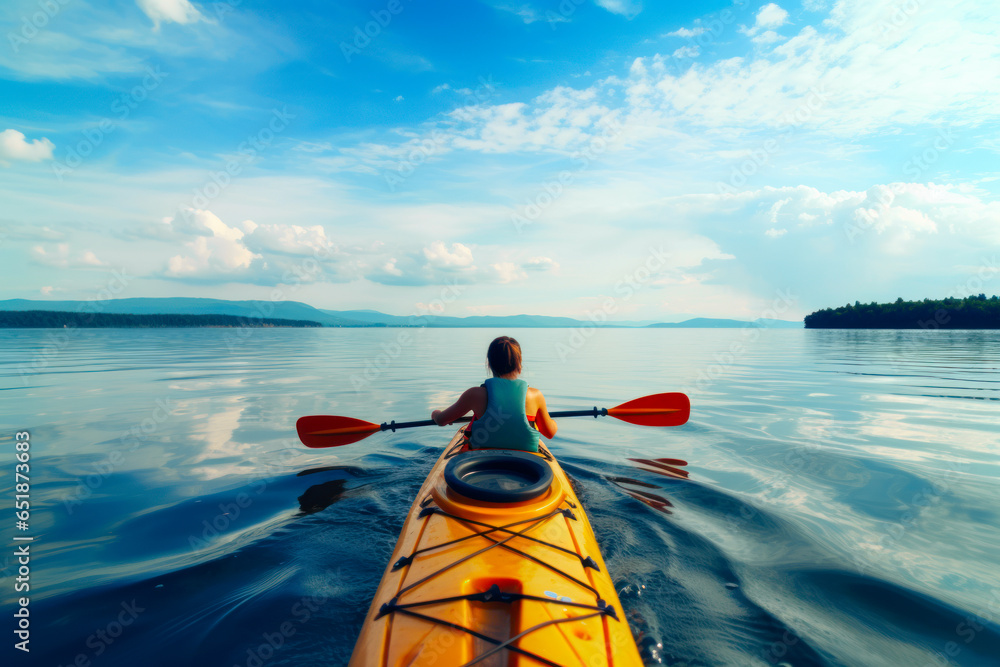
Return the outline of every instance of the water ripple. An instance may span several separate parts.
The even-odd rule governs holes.
[[[520,330],[527,380],[544,390],[553,409],[613,405],[644,394],[683,389],[693,398],[692,422],[677,429],[647,429],[609,420],[564,420],[552,449],[573,478],[620,592],[625,614],[649,665],[995,665],[1000,654],[1000,567],[1000,462],[995,401],[1000,399],[1000,332],[761,331],[753,343],[739,330],[599,330],[564,363],[554,351],[567,335],[562,330]],[[0,331],[0,379],[5,427],[32,432],[33,622],[40,664],[66,664],[85,659],[97,664],[344,665],[413,498],[451,431],[431,428],[379,435],[347,447],[308,451],[294,437],[295,418],[308,414],[342,414],[373,420],[421,418],[481,379],[484,345],[499,331],[423,330],[409,349],[362,383],[355,381],[398,331],[330,330],[254,330],[248,340],[234,341],[227,330],[83,331],[59,345],[38,331]],[[3,479],[0,493],[13,495],[12,479]],[[744,353],[728,357],[733,342],[743,343]]]

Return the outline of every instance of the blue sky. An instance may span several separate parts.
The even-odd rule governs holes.
[[[537,314],[670,321],[688,316],[797,318],[817,308],[852,302],[1000,292],[1000,140],[1000,19],[985,0],[935,4],[925,0],[673,3],[632,0],[496,0],[267,3],[253,0],[202,3],[185,0],[9,0],[0,15],[0,298],[95,299],[144,296],[291,299],[330,309],[370,308],[403,315],[445,303],[443,314]]]

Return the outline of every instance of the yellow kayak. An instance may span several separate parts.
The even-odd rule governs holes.
[[[490,665],[637,666],[643,664],[587,517],[566,475],[544,446],[538,454],[511,450],[469,450],[461,429],[448,445],[426,479],[406,519],[390,563],[383,576],[351,658],[351,666],[366,667]]]

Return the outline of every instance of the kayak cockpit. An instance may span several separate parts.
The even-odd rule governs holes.
[[[425,664],[447,667],[467,665],[517,667],[530,665],[638,667],[641,663],[612,582],[605,569],[591,528],[568,478],[550,453],[542,449],[538,454],[511,450],[468,450],[460,431],[434,466],[411,509],[353,655],[351,666],[412,667]]]
[[[533,500],[547,491],[552,483],[553,477],[551,466],[540,456],[513,450],[477,450],[463,452],[450,459],[445,469],[444,478],[449,489],[467,498],[494,503],[513,503]]]

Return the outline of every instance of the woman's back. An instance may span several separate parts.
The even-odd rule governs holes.
[[[539,438],[538,431],[532,427],[527,418],[527,396],[529,388],[527,382],[521,379],[491,378],[486,380],[487,404],[482,416],[477,418],[472,427],[470,437],[470,448],[502,448],[538,452]]]
[[[548,414],[544,396],[518,377],[521,371],[521,346],[512,338],[503,335],[492,342],[487,355],[488,365],[494,376],[481,386],[467,389],[455,403],[444,410],[434,410],[430,417],[440,425],[449,424],[471,411],[475,417],[470,444],[471,448],[506,448],[537,452],[540,433],[551,439],[556,434],[557,426]],[[529,422],[527,415],[534,416],[534,428]]]

